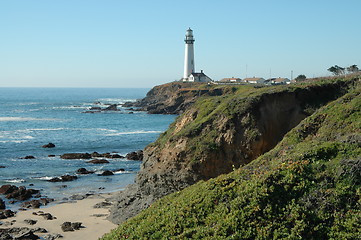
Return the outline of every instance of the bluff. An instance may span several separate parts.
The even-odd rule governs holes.
[[[223,93],[212,96],[201,96],[184,112],[156,142],[147,146],[144,152],[144,158],[141,169],[136,178],[135,184],[131,185],[115,198],[110,217],[113,222],[120,223],[137,214],[158,199],[166,195],[183,189],[201,180],[207,180],[232,171],[237,168],[245,165],[276,146],[283,136],[308,116],[312,114],[321,107],[347,93],[357,82],[358,78],[350,79],[334,79],[306,82],[298,85],[282,86],[274,86],[255,88],[249,85],[226,87],[218,91]],[[221,87],[214,88],[207,86],[208,90],[220,89]]]
[[[146,97],[135,102],[128,102],[122,105],[125,107],[135,107],[139,110],[146,111],[151,114],[178,114],[182,113],[197,100],[200,96],[217,96],[222,95],[230,89],[222,87],[217,87],[214,85],[210,85],[199,83],[175,82],[161,85],[153,87],[147,94]]]
[[[148,159],[145,163],[140,176],[157,176],[154,180],[159,180],[162,172],[167,180],[161,183],[173,183],[176,190],[180,185],[162,171],[157,169],[163,164],[168,167],[187,166],[199,178],[210,178],[215,172],[213,165],[219,163],[228,165],[251,160],[239,154],[238,159],[230,157],[236,153],[224,153],[223,147],[228,145],[232,152],[244,149],[243,144],[249,148],[260,149],[268,139],[267,131],[272,131],[266,120],[271,119],[284,123],[305,115],[309,115],[287,133],[273,149],[228,174],[197,183],[181,191],[177,191],[159,200],[135,217],[130,219],[102,239],[231,239],[360,239],[361,233],[361,80],[357,79],[342,79],[330,82],[322,82],[276,89],[266,89],[256,93],[248,93],[246,97],[239,93],[232,96],[223,96],[221,102],[213,106],[211,102],[221,99],[199,101],[175,122],[171,129],[164,134],[157,142],[147,148]],[[217,144],[210,148],[201,148],[196,143],[213,130],[207,127],[211,122],[218,133],[212,140]],[[205,107],[205,101],[211,106],[203,116],[204,120],[196,122],[201,113],[200,105]],[[202,149],[200,155],[187,151],[191,143]],[[143,185],[150,184],[157,188],[156,182],[149,178]],[[230,119],[243,121],[237,123],[238,127],[230,125]],[[272,112],[277,109],[283,109],[278,117]],[[247,139],[247,129],[255,129]],[[242,120],[248,113],[252,121]],[[196,132],[189,136],[188,126]],[[207,165],[207,159],[211,159],[212,166]],[[221,159],[216,159],[216,155],[226,157]],[[280,100],[289,100],[281,105]],[[193,122],[186,121],[187,115]],[[192,113],[199,111],[193,118]],[[175,153],[168,152],[167,149],[175,151]],[[230,127],[223,128],[223,123]]]

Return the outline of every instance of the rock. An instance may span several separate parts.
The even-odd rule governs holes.
[[[55,146],[56,145],[52,143],[48,143],[48,144],[42,146],[42,148],[54,148]]]
[[[32,197],[33,194],[39,193],[39,190],[31,189],[27,189],[23,186],[20,186],[20,187],[8,194],[6,196],[7,199],[11,199],[12,198],[22,201],[26,200]]]
[[[44,219],[47,220],[52,220],[57,218],[55,217],[49,213],[43,213],[38,215],[43,216]]]
[[[5,203],[0,197],[0,210],[4,210],[6,207]]]
[[[35,159],[35,157],[31,155],[26,156],[19,159]]]
[[[33,200],[22,203],[22,205],[21,206],[25,208],[39,208],[41,206],[45,206],[49,203],[54,201],[54,199],[48,198],[42,198],[38,200]]]
[[[38,228],[34,228],[33,231],[34,232],[45,233],[49,232],[47,230],[43,228],[37,227]]]
[[[50,182],[64,182],[76,180],[78,178],[77,176],[65,175],[64,176],[52,178],[53,179],[47,180]]]
[[[4,166],[0,165],[0,168],[7,168]]]
[[[121,158],[119,159],[124,158],[125,158],[125,157],[118,154],[114,154],[109,156],[111,157],[110,158],[114,159],[117,158]]]
[[[106,208],[111,206],[112,204],[109,202],[104,201],[99,203],[98,203],[93,206],[93,208]]]
[[[82,223],[80,222],[73,222],[75,223],[71,223],[71,227],[75,230],[79,230],[82,226],[81,227]]]
[[[100,154],[97,152],[93,152],[92,154],[91,152],[91,157],[95,158],[100,157],[102,157],[102,154]]]
[[[0,219],[5,219],[11,217],[12,217],[16,214],[12,211],[7,209],[8,210],[0,210]]]
[[[47,156],[49,157],[55,157],[57,155],[51,155],[53,154],[49,155]]]
[[[102,110],[101,107],[90,107],[89,110],[100,110],[98,111]]]
[[[63,159],[90,159],[92,157],[91,154],[87,153],[67,153],[60,156]]]
[[[14,185],[2,185],[0,188],[0,194],[7,194],[11,193],[16,190],[18,190],[18,187]]]
[[[106,170],[104,172],[99,175],[102,176],[110,176],[115,174],[111,171],[107,170]]]
[[[59,238],[63,238],[64,237],[60,234],[56,233],[57,234],[48,234],[41,237],[45,240],[54,240]]]
[[[122,168],[121,168],[114,171],[115,172],[124,172],[126,170]]]
[[[30,225],[35,225],[37,222],[37,220],[27,219],[25,219],[24,222]]]
[[[75,172],[78,174],[92,174],[95,172],[93,171],[89,171],[84,168],[80,168]]]
[[[62,231],[66,232],[70,231],[74,231],[73,227],[72,226],[71,222],[63,222],[65,223],[61,224],[61,227]]]
[[[131,152],[126,155],[126,158],[129,160],[143,160],[143,152],[144,151],[140,150],[136,152]]]
[[[104,164],[109,163],[109,161],[105,159],[96,159],[92,160],[86,162],[88,163],[97,164]]]
[[[18,233],[13,235],[13,239],[20,240],[32,240],[39,239],[39,236],[35,235],[32,230],[31,230],[27,228],[22,228]]]
[[[111,105],[104,109],[102,110],[105,111],[119,111],[117,108],[117,104],[111,104]]]

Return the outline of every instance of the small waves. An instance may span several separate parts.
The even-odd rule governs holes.
[[[61,121],[61,119],[51,118],[39,118],[23,117],[0,117],[0,122],[11,122],[28,121]]]
[[[17,178],[13,179],[5,179],[4,182],[11,183],[21,183],[25,182],[25,179]]]
[[[104,134],[104,136],[115,136],[126,135],[143,134],[158,134],[163,132],[161,131],[147,131],[139,130],[141,131],[137,131],[121,132],[116,132]]]

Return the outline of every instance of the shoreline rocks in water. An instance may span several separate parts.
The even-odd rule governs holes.
[[[40,192],[39,190],[31,189],[26,189],[26,187],[22,186],[18,187],[14,185],[2,185],[0,188],[0,194],[6,195],[5,197],[8,199],[12,199],[12,198],[17,200],[22,201],[32,198],[34,194],[38,194]]]
[[[89,110],[82,112],[83,113],[98,113],[112,111],[121,111],[117,108],[118,104],[109,104],[109,106],[105,108],[97,107],[90,107]],[[96,103],[97,105],[102,104],[100,103]]]
[[[88,161],[85,163],[100,164],[105,164],[109,163],[109,161],[105,159],[95,159]]]
[[[77,176],[65,175],[64,176],[52,178],[52,179],[46,181],[53,182],[62,182],[73,181],[79,178]]]
[[[62,155],[59,157],[62,159],[89,159],[93,157],[88,153],[66,153]]]
[[[132,160],[141,161],[143,160],[143,150],[139,150],[135,152],[131,152],[126,155],[126,157],[128,160]]]
[[[27,155],[29,156],[22,157],[19,159],[37,159],[33,156],[31,155]]]
[[[42,146],[42,148],[55,148],[55,144],[51,143],[49,143],[47,144]]]

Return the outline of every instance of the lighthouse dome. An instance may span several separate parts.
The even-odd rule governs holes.
[[[193,31],[189,28],[186,32],[186,37],[192,37],[193,35]]]

